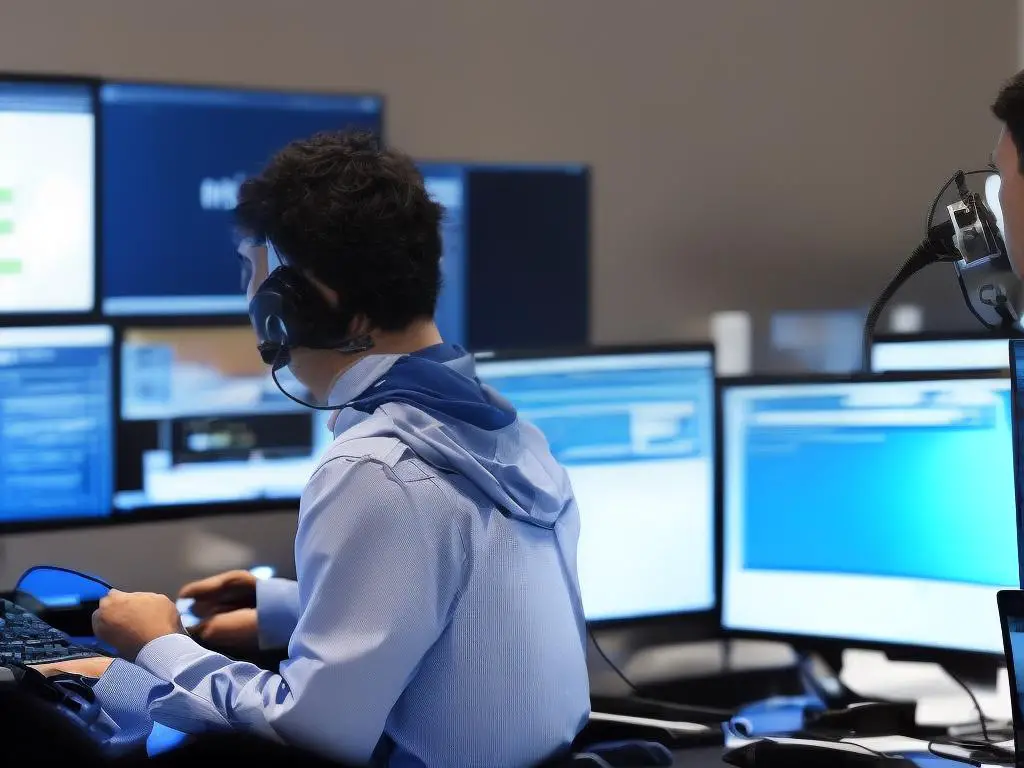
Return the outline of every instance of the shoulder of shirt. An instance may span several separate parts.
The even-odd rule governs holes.
[[[348,437],[342,433],[326,450],[313,473],[313,478],[325,472],[344,474],[358,465],[370,463],[385,468],[390,479],[404,484],[425,480],[433,480],[439,489],[448,484],[439,483],[436,470],[417,456],[404,442],[392,435]]]

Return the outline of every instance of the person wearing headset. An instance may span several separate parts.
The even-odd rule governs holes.
[[[991,159],[999,172],[999,220],[1005,245],[1015,272],[1019,275],[1024,275],[1024,69],[1007,82],[1000,91],[991,110],[1003,126]]]
[[[330,133],[289,144],[240,189],[237,220],[244,237],[239,253],[261,352],[274,371],[284,365],[323,404],[336,408],[329,423],[335,437],[302,493],[295,546],[297,581],[258,581],[236,571],[184,587],[202,621],[195,635],[216,645],[288,646],[288,656],[277,673],[209,651],[183,630],[174,602],[162,595],[111,591],[94,616],[95,635],[117,649],[121,659],[61,663],[47,668],[101,676],[93,688],[108,714],[123,728],[149,728],[152,720],[184,732],[238,728],[315,750],[345,762],[401,766],[526,766],[562,756],[589,718],[585,623],[575,562],[580,519],[570,483],[538,429],[521,420],[508,402],[477,379],[471,355],[442,339],[432,319],[440,286],[441,208],[431,200],[411,158],[364,133]]]

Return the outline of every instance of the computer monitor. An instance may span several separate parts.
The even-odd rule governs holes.
[[[0,434],[3,438],[0,453],[0,526],[6,529],[42,527],[64,521],[104,518],[110,515],[114,460],[112,374],[113,331],[108,325],[0,327]]]
[[[1015,339],[1008,342],[1011,384],[1011,404],[1013,444],[1013,469],[1017,520],[1018,560],[1020,568],[1019,586],[1024,587],[1024,339]]]
[[[6,79],[0,75],[0,314],[38,315],[92,312],[95,306],[95,234],[96,224],[94,90],[90,83],[54,80]]]
[[[581,515],[578,568],[586,617],[591,621],[632,620],[647,617],[710,611],[715,608],[714,370],[712,349],[694,347],[674,350],[595,351],[565,356],[480,359],[477,375],[512,402],[522,418],[536,425],[545,434],[555,458],[567,468]]]
[[[179,514],[213,512],[214,508],[280,508],[282,503],[297,500],[320,455],[332,439],[326,425],[329,413],[312,411],[287,399],[275,386],[257,350],[254,334],[248,326],[204,326],[200,327],[131,327],[124,330],[121,354],[121,421],[119,427],[119,461],[114,499],[116,511],[135,513],[158,509]],[[310,394],[283,368],[277,378],[290,393],[309,401]]]
[[[965,370],[1004,370],[1008,368],[1008,339],[994,337],[990,335],[966,335],[962,336],[897,336],[876,339],[872,347],[871,370],[878,373],[891,372],[935,372]]]
[[[102,123],[104,312],[112,316],[245,314],[247,307],[232,239],[233,211],[241,181],[260,170],[275,152],[291,141],[322,131],[355,128],[382,133],[383,103],[379,96],[290,93],[153,84],[105,83],[99,91]]]
[[[550,165],[498,165],[440,162],[419,163],[429,193],[446,207],[443,235],[443,287],[437,313],[438,324],[445,338],[476,350],[579,347],[588,343],[589,303],[590,169],[578,164]]]
[[[721,396],[722,420],[724,535],[722,622],[727,630],[796,638],[842,641],[851,645],[892,646],[997,655],[1002,650],[995,594],[1018,580],[1011,445],[1010,381],[1006,378],[966,373],[853,380],[821,380],[725,383]]]

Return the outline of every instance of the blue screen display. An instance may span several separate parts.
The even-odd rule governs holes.
[[[114,315],[202,314],[244,314],[247,306],[232,242],[232,213],[241,181],[262,168],[272,155],[289,142],[321,131],[357,128],[382,133],[382,104],[380,97],[292,94],[171,86],[108,84],[101,87],[103,188],[104,312]]]
[[[446,210],[442,230],[443,253],[442,258],[442,287],[435,314],[435,320],[443,338],[452,343],[463,344],[467,342],[465,309],[466,255],[466,232],[468,208],[466,197],[466,170],[460,166],[423,164],[420,168],[429,195]]]
[[[579,505],[582,528],[578,554],[578,566],[586,616],[591,620],[628,619],[645,616],[708,610],[715,604],[714,567],[714,482],[713,369],[711,353],[695,351],[480,362],[478,375],[514,404],[521,419],[534,424],[544,434],[556,459],[566,467]]]
[[[988,651],[998,649],[997,622],[992,616],[995,591],[1017,581],[1009,380],[993,379],[898,382],[813,383],[728,389],[724,397],[726,546],[724,613],[728,626],[800,634],[811,634]],[[984,607],[986,621],[979,617],[977,635],[963,636],[936,617],[952,616],[969,601],[957,623]],[[934,613],[908,625],[916,610],[931,605]],[[846,595],[843,607],[835,603],[838,594]],[[805,600],[821,604],[810,611]]]
[[[4,440],[0,458],[0,523],[31,523],[49,519],[109,516],[112,505],[113,463],[112,330],[105,326],[0,328],[0,430]]]

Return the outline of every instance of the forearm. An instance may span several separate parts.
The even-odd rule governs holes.
[[[286,648],[298,621],[300,611],[298,585],[295,581],[274,578],[258,581],[256,588],[257,616],[259,635],[259,644],[262,649],[271,649]]]
[[[151,642],[142,651],[134,664],[120,660],[115,662],[94,687],[97,698],[103,708],[119,726],[137,728],[144,719],[150,729],[153,720],[178,731],[189,733],[245,727],[272,738],[276,736],[267,721],[276,708],[265,706],[263,695],[268,685],[281,682],[279,677],[249,664],[233,662],[225,657],[202,648],[185,635],[167,635]]]

